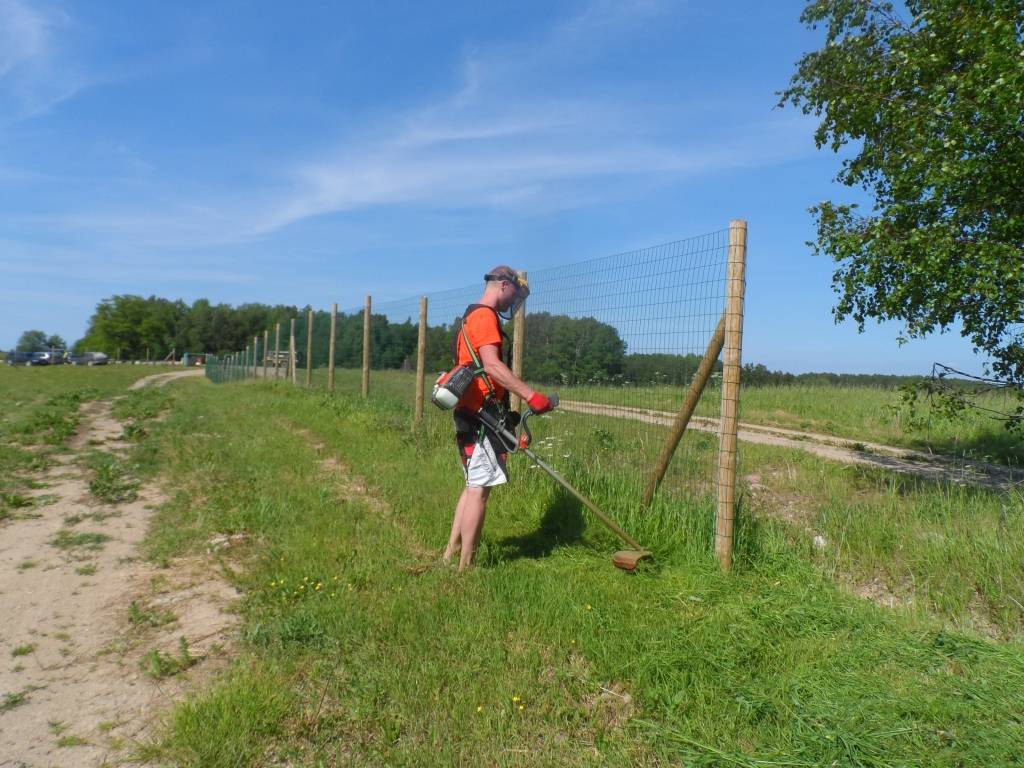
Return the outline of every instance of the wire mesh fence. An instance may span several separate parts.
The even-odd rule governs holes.
[[[730,228],[679,241],[525,274],[532,290],[520,322],[503,324],[510,342],[504,350],[505,361],[536,389],[560,394],[560,409],[535,421],[537,453],[594,492],[664,504],[685,503],[716,516],[719,557],[727,567],[731,541],[737,456],[736,443],[746,227],[735,221]],[[474,285],[407,299],[348,307],[340,311],[305,308],[290,322],[253,338],[249,348],[207,365],[208,376],[216,382],[265,377],[377,399],[389,399],[408,408],[411,422],[425,418],[435,425],[449,416],[422,403],[437,373],[452,366],[452,338],[467,307],[482,298],[483,281]],[[522,349],[519,360],[510,360],[513,348]]]

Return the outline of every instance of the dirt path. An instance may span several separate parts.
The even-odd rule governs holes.
[[[138,380],[129,387],[129,390],[135,390],[150,386],[162,387],[171,382],[178,379],[197,376],[204,376],[205,372],[203,368],[194,368],[175,372],[151,375]]]
[[[851,440],[828,435],[750,424],[741,422],[738,433],[739,441],[771,445],[805,451],[824,458],[845,463],[865,465],[914,475],[934,480],[976,485],[996,490],[1006,490],[1024,479],[1024,473],[1013,471],[1001,466],[970,460],[954,460],[909,449]],[[675,413],[623,406],[618,406],[563,400],[558,407],[566,411],[631,419],[647,423],[669,426],[674,423]],[[701,417],[692,417],[688,429],[714,433],[718,431],[718,420]]]
[[[0,722],[0,766],[14,768],[120,765],[129,758],[132,748],[166,705],[217,664],[232,640],[235,618],[225,611],[237,594],[200,558],[179,559],[164,568],[139,560],[139,547],[154,509],[166,499],[155,483],[140,488],[134,500],[116,504],[99,503],[90,493],[91,471],[80,462],[87,451],[98,450],[120,457],[129,446],[121,440],[123,426],[112,417],[110,402],[85,403],[80,428],[51,468],[33,479],[40,485],[30,493],[53,501],[34,508],[33,513],[0,526]],[[191,666],[187,675],[150,676],[145,670],[164,672],[175,662]],[[159,384],[196,373],[188,370],[141,380]],[[181,638],[186,637],[187,657],[182,651]]]

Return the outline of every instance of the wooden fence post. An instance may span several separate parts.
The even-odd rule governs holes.
[[[332,304],[330,327],[328,374],[328,388],[330,392],[335,392],[335,362],[336,340],[337,314],[337,303]]]
[[[514,317],[512,351],[512,372],[521,379],[523,370],[523,356],[525,333],[525,318],[526,310],[524,301],[517,310]],[[512,394],[511,399],[511,409],[517,411],[521,410],[522,400],[518,395]],[[527,271],[519,271],[517,275],[525,281],[527,275]]]
[[[254,379],[258,377],[259,341],[259,337],[258,334],[254,336],[252,366],[253,366],[252,375]]]
[[[426,338],[428,299],[424,295],[420,301],[417,352],[416,387],[414,414],[414,424],[419,424],[423,416],[424,401],[425,369]]]
[[[368,396],[369,388],[370,357],[370,324],[372,301],[371,296],[367,295],[365,299],[363,333],[363,352],[362,375],[362,395],[364,398]]]
[[[306,370],[305,385],[307,389],[312,387],[313,330],[314,320],[314,311],[309,308],[307,322],[307,353]]]
[[[714,332],[685,397],[682,405],[674,421],[668,438],[661,452],[646,486],[643,498],[643,505],[649,506],[664,476],[702,393],[709,379],[723,347],[725,330],[725,315],[723,314]]]
[[[277,380],[280,376],[280,347],[281,325],[279,321],[275,325],[275,354],[274,358],[275,380]]]
[[[290,321],[289,350],[289,375],[293,385],[297,383],[296,347],[295,328],[295,318],[293,317]]]
[[[265,381],[268,377],[269,340],[269,329],[265,329],[263,336],[263,372],[262,377]]]
[[[715,538],[715,551],[722,570],[730,570],[732,562],[737,462],[737,438],[745,280],[747,224],[744,220],[731,220],[729,227],[729,241],[726,295],[720,441],[718,468],[718,497]]]

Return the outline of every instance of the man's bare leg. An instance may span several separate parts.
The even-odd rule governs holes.
[[[463,496],[464,500],[460,517],[461,527],[461,547],[459,570],[463,571],[471,564],[478,544],[484,521],[486,506],[490,491],[490,487],[466,487]]]
[[[464,489],[458,501],[455,509],[450,537],[446,548],[443,555],[443,559],[447,562],[451,560],[455,553],[459,551],[461,546],[461,519],[466,497],[466,489]]]

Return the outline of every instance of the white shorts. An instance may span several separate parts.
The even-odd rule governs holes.
[[[466,446],[463,450],[463,466],[467,487],[490,487],[506,483],[508,479],[506,462],[507,454],[496,452],[489,437],[485,433],[470,446]]]

